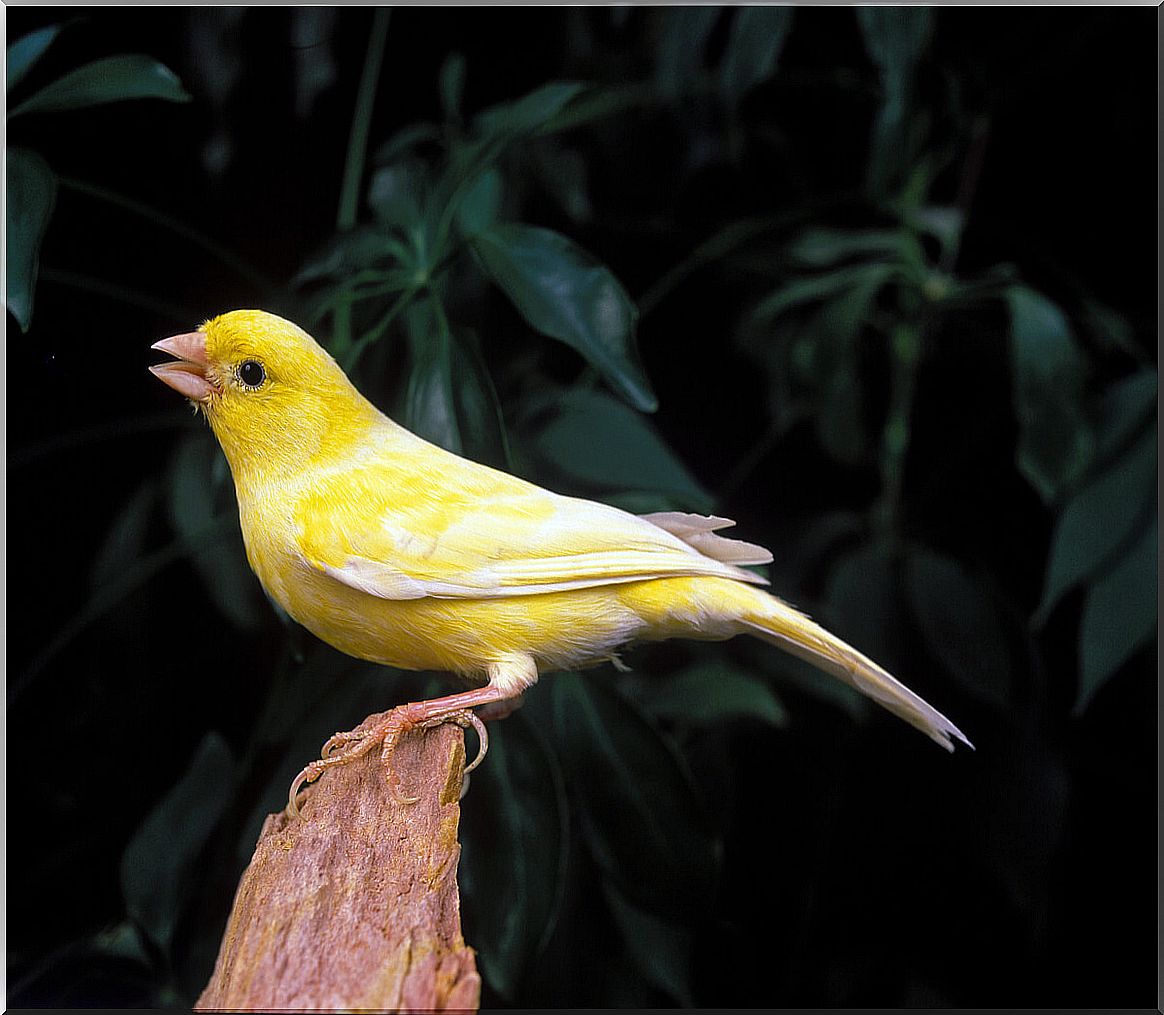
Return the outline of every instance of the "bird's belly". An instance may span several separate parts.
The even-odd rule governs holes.
[[[283,596],[275,595],[291,616],[314,634],[349,655],[400,668],[445,670],[472,676],[482,674],[490,663],[514,654],[532,654],[540,671],[586,667],[611,658],[619,647],[646,634],[644,619],[615,595],[610,587],[487,599],[426,598],[411,600],[384,600],[353,589],[314,571],[286,585]]]

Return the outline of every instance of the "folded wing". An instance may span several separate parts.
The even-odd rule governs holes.
[[[712,531],[732,524],[727,520],[673,512],[640,517],[600,503],[557,495],[504,473],[450,456],[427,464],[448,465],[448,471],[393,467],[374,462],[343,474],[301,499],[298,518],[303,556],[311,566],[358,590],[384,599],[485,598],[532,595],[666,577],[707,575],[763,584],[764,579],[738,565],[768,562],[772,557],[762,548],[718,536]]]

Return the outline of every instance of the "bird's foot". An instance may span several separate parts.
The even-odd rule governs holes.
[[[334,734],[323,746],[320,759],[310,762],[293,780],[289,793],[288,811],[292,817],[298,817],[297,796],[301,787],[318,779],[326,769],[355,761],[380,744],[390,793],[397,804],[414,804],[419,798],[407,796],[401,791],[398,775],[391,762],[391,755],[403,735],[413,730],[433,728],[450,721],[464,728],[473,727],[478,734],[479,746],[477,756],[464,770],[466,775],[482,762],[488,750],[488,736],[484,723],[471,709],[440,707],[444,702],[428,701],[403,705],[382,713],[373,714],[352,730]]]

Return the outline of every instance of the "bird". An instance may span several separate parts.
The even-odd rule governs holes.
[[[297,814],[297,793],[305,783],[380,746],[394,797],[407,800],[392,773],[391,752],[408,731],[450,722],[477,729],[481,746],[468,772],[482,761],[489,741],[477,708],[503,716],[543,674],[619,662],[619,652],[635,642],[680,638],[718,641],[745,633],[766,640],[870,697],[950,752],[956,741],[973,746],[957,726],[879,665],[765,588],[767,580],[749,567],[773,561],[768,549],[722,535],[732,520],[677,511],[637,515],[600,502],[563,495],[438,447],[393,421],[357,390],[333,357],[300,326],[266,311],[241,308],[209,319],[194,331],[162,339],[151,346],[172,358],[148,368],[205,416],[230,466],[247,560],[268,595],[298,624],[349,656],[400,669],[448,671],[468,681],[465,691],[394,707],[332,737],[290,786],[288,809]]]

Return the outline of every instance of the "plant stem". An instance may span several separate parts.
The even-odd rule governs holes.
[[[336,224],[340,232],[350,231],[357,222],[360,187],[363,176],[375,93],[382,65],[390,12],[389,8],[378,8],[374,11],[366,56],[354,110],[341,188]],[[337,353],[346,351],[351,346],[351,305],[345,301],[335,308],[333,346]]]
[[[882,436],[880,467],[882,484],[880,497],[874,511],[875,527],[884,534],[892,537],[901,531],[902,489],[905,463],[910,441],[911,420],[922,336],[922,329],[913,323],[902,323],[894,331],[892,338],[892,370],[889,408]]]

